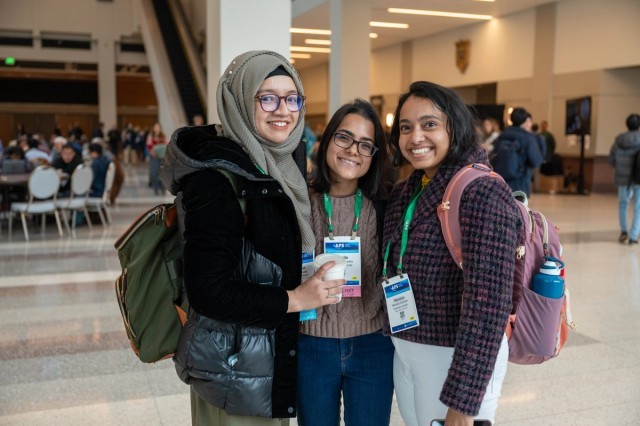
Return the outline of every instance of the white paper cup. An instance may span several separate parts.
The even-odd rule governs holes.
[[[340,279],[344,279],[347,264],[346,259],[342,256],[334,254],[321,254],[316,256],[314,260],[314,267],[316,271],[323,265],[328,262],[333,261],[335,262],[335,265],[326,272],[323,279],[325,281],[335,280]],[[341,292],[340,294],[329,296],[337,298],[341,301],[342,297]]]

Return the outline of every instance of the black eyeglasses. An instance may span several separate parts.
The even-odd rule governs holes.
[[[341,133],[335,133],[333,139],[334,143],[338,146],[342,148],[349,149],[354,143],[357,144],[357,149],[358,153],[364,156],[370,157],[374,155],[379,149],[372,143],[363,141],[358,141],[351,137],[345,134]]]
[[[292,112],[297,112],[303,107],[306,97],[298,94],[292,94],[284,96],[279,96],[272,94],[265,94],[267,95],[256,96],[255,98],[259,100],[261,108],[266,112],[274,112],[279,108],[281,100],[285,99],[285,104],[288,110]]]

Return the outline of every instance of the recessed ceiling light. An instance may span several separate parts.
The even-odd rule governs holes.
[[[430,16],[461,18],[469,19],[490,20],[494,18],[490,15],[469,14],[465,13],[448,12],[428,10],[405,9],[397,8],[388,8],[388,12],[392,13],[403,14],[423,15]]]
[[[290,46],[290,51],[293,52],[301,52],[322,53],[330,53],[332,49],[328,48],[315,47],[297,46]]]
[[[330,40],[314,39],[305,39],[305,43],[307,44],[320,45],[331,45],[331,41]]]
[[[372,21],[368,24],[373,27],[397,28],[405,29],[410,28],[408,24],[401,23],[381,22]]]
[[[369,37],[373,39],[378,38],[378,34],[376,33],[371,33],[370,32]]]
[[[298,28],[290,28],[290,32],[293,33],[309,34],[322,35],[331,35],[331,30],[316,29]]]
[[[290,56],[291,58],[302,59],[310,59],[312,55],[307,53],[291,53]]]

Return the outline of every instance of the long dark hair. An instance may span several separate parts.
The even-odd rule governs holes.
[[[443,112],[447,118],[446,129],[450,139],[449,150],[443,164],[456,164],[463,160],[469,151],[479,145],[478,136],[475,125],[476,120],[472,113],[455,91],[427,81],[418,81],[411,84],[408,91],[400,96],[397,107],[395,111],[393,124],[391,129],[390,144],[392,148],[394,166],[406,164],[407,160],[403,157],[399,147],[399,139],[400,133],[399,128],[400,112],[404,104],[410,96],[414,96],[431,100],[436,108]]]
[[[374,127],[374,144],[379,149],[372,158],[370,167],[366,174],[360,178],[358,183],[365,196],[373,200],[385,199],[387,195],[386,183],[387,159],[388,147],[383,129],[375,110],[369,102],[361,99],[357,99],[345,104],[336,111],[327,125],[320,142],[317,154],[317,173],[310,186],[317,192],[328,192],[332,183],[330,171],[326,161],[326,153],[336,131],[344,119],[349,114],[356,114],[371,122]]]

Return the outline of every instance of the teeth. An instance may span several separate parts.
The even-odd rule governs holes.
[[[288,124],[285,122],[271,122],[271,124],[279,127],[284,127]]]
[[[347,159],[341,158],[340,159],[341,161],[350,165],[352,165],[357,166],[358,164],[358,163]]]
[[[412,150],[413,153],[418,155],[425,154],[431,151],[433,149],[430,147],[423,147],[425,148],[421,148]]]

